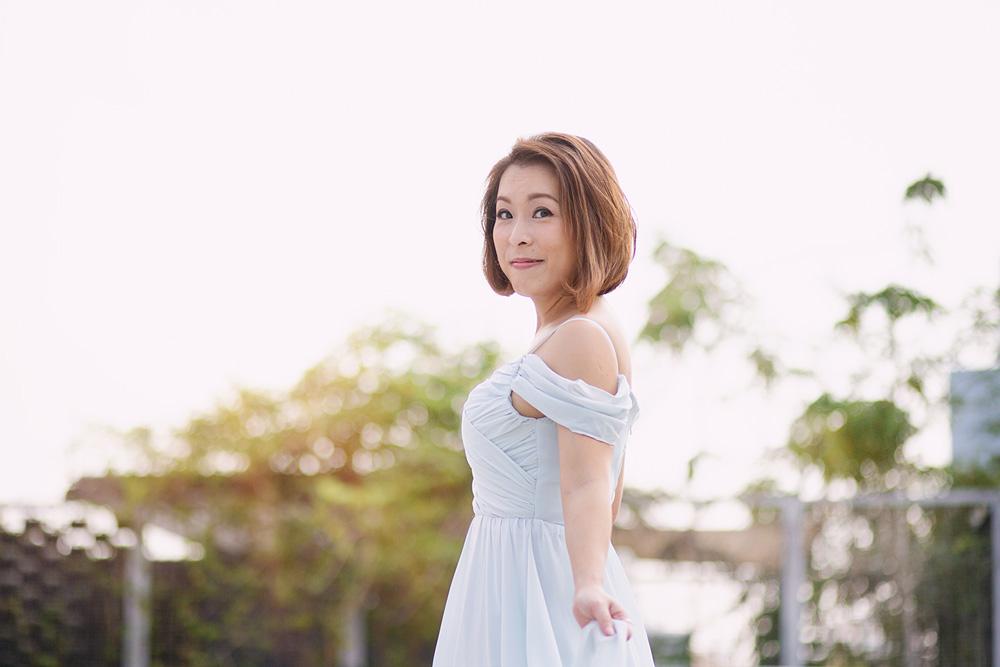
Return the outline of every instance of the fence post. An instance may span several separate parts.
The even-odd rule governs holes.
[[[368,661],[366,649],[366,632],[365,611],[362,603],[357,603],[349,612],[344,619],[344,641],[339,654],[338,667],[365,667]]]
[[[992,596],[992,616],[991,620],[992,634],[992,665],[1000,667],[1000,503],[995,499],[990,505],[991,543]]]
[[[122,663],[123,667],[148,667],[150,662],[150,646],[149,642],[150,624],[150,605],[151,571],[150,565],[144,554],[143,541],[143,523],[137,520],[133,527],[136,537],[136,543],[134,547],[126,551],[125,562],[125,583],[123,593],[123,615],[124,619]]]
[[[780,597],[780,659],[782,667],[801,667],[801,655],[799,626],[801,615],[801,608],[798,597],[798,593],[805,579],[805,554],[803,542],[803,505],[799,498],[792,496],[785,496],[780,501],[783,535],[783,560],[781,570]]]

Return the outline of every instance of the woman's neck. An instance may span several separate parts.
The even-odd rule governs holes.
[[[550,326],[556,326],[561,323],[574,316],[583,314],[576,307],[575,303],[566,300],[555,308],[551,303],[546,307],[540,308],[538,302],[536,302],[536,333]],[[595,310],[599,305],[601,297],[597,298],[589,312]]]

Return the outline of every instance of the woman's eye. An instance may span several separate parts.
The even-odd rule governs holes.
[[[501,209],[497,211],[496,216],[497,219],[511,219],[512,217],[510,213],[507,209]],[[536,214],[540,212],[545,212],[546,215],[540,217],[548,217],[552,215],[551,211],[544,207],[540,207],[533,212]]]

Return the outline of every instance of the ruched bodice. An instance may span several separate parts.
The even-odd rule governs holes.
[[[613,394],[578,379],[570,380],[554,372],[538,354],[530,353],[499,368],[484,382],[471,391],[463,408],[462,435],[466,454],[473,473],[473,509],[476,514],[536,518],[563,524],[559,480],[557,424],[606,443],[614,449],[609,481],[612,501],[631,427],[639,413],[638,403],[625,376],[619,373],[617,394]],[[509,397],[512,390],[545,415],[538,418],[521,415],[514,407]],[[549,442],[553,446],[538,446]]]
[[[579,379],[569,379],[556,373],[534,351],[503,365],[470,392],[462,410],[461,430],[465,454],[472,470],[473,516],[446,601],[432,667],[547,667],[595,665],[630,667],[654,667],[648,639],[623,567],[612,545],[608,546],[604,580],[604,589],[626,609],[634,636],[625,642],[625,624],[615,620],[616,634],[606,637],[594,621],[581,628],[571,613],[574,591],[572,571],[566,546],[559,473],[558,425],[587,436],[614,448],[609,474],[610,506],[624,459],[628,438],[641,409],[626,377],[618,373],[617,391],[613,394]],[[545,416],[535,418],[518,413],[511,401],[512,390]]]

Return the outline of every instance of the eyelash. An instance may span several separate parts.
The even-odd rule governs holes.
[[[496,215],[496,219],[501,220],[506,220],[509,218],[503,218],[500,214],[504,212],[508,212],[507,209],[500,209]],[[535,209],[535,213],[542,210],[546,211],[549,215],[545,217],[550,217],[552,214],[550,210],[544,207],[540,207]]]

